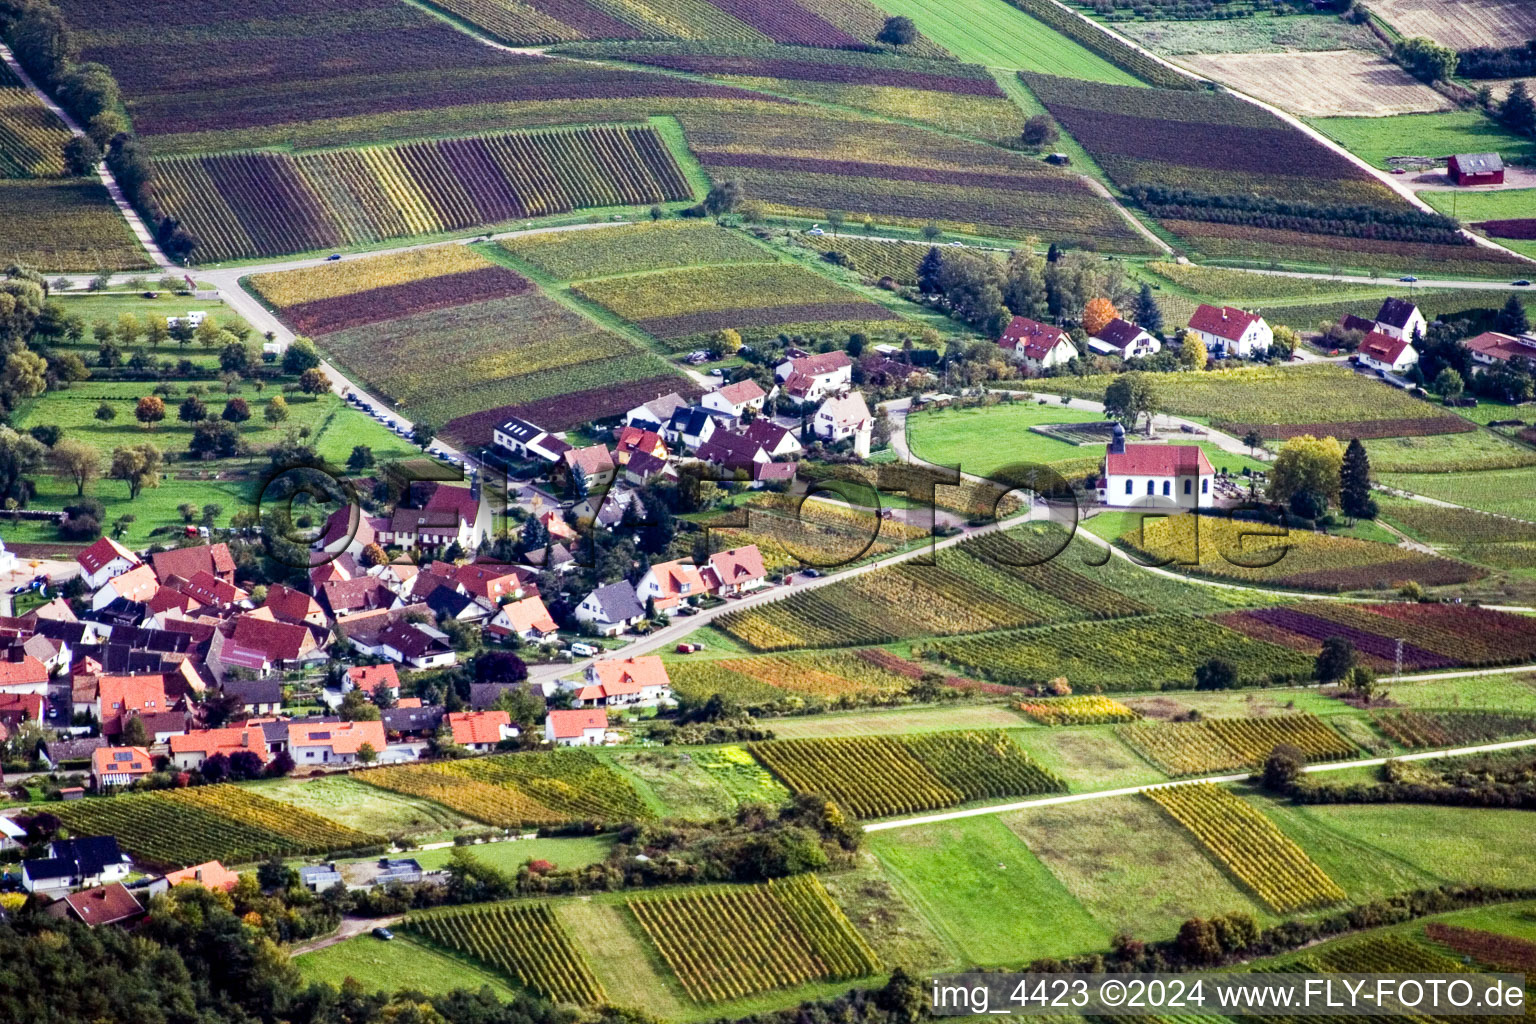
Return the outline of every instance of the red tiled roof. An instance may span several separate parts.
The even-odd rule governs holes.
[[[132,564],[136,564],[140,561],[134,553],[116,541],[108,537],[102,537],[76,554],[76,560],[88,574],[95,574],[117,558],[123,558]]]
[[[670,686],[670,681],[664,664],[659,656],[650,655],[624,659],[605,659],[594,662],[591,667],[599,685],[610,695],[637,692],[645,686]]]
[[[1206,304],[1200,304],[1188,323],[1191,329],[1216,336],[1231,341],[1238,341],[1250,326],[1262,319],[1260,316],[1232,307],[1216,307]]]
[[[206,571],[198,571],[181,586],[182,592],[204,604],[231,605],[248,597],[247,592],[218,578]]]
[[[766,397],[766,393],[756,381],[749,378],[717,389],[722,398],[734,405],[743,405]]]
[[[557,626],[540,597],[532,596],[508,603],[501,608],[501,614],[506,616],[514,632],[520,634],[532,630],[542,633],[556,632]]]
[[[355,666],[348,668],[347,673],[355,688],[369,694],[374,693],[381,685],[388,689],[398,690],[400,684],[396,667],[390,663],[376,666]]]
[[[765,571],[761,555],[757,545],[749,545],[712,554],[708,560],[709,566],[718,580],[725,585],[735,585],[764,577]]]
[[[261,618],[251,615],[242,615],[236,618],[232,639],[240,645],[262,651],[272,663],[296,660],[316,647],[313,636],[305,626]]]
[[[470,488],[453,486],[440,485],[434,491],[427,501],[424,507],[428,512],[450,512],[455,514],[460,522],[473,523],[478,515],[479,501]]]
[[[481,711],[448,713],[446,717],[455,743],[467,746],[472,744],[495,743],[501,739],[500,727],[510,725],[510,716],[506,711]]]
[[[572,448],[564,453],[563,458],[567,465],[574,469],[578,468],[588,477],[610,472],[615,468],[611,454],[603,444],[580,448]]]
[[[29,685],[48,682],[49,674],[47,668],[40,660],[29,654],[16,661],[0,660],[0,686]]]
[[[1497,360],[1505,360],[1517,356],[1536,361],[1536,340],[1527,341],[1508,335],[1496,332],[1486,332],[1465,340],[1464,344],[1473,352]]]
[[[118,596],[130,601],[147,601],[153,598],[159,587],[159,583],[153,570],[148,566],[141,565],[129,571],[113,578],[107,583]]]
[[[844,351],[834,351],[790,360],[792,372],[809,376],[816,376],[831,373],[852,365],[851,358]]]
[[[289,746],[295,748],[303,746],[329,746],[334,754],[356,754],[364,743],[369,744],[376,753],[383,752],[388,745],[382,721],[355,721],[349,722],[314,723],[289,723]]]
[[[1064,330],[1021,316],[1014,316],[1004,330],[999,340],[999,347],[1009,350],[1017,350],[1022,343],[1026,357],[1037,360],[1042,358],[1061,341],[1067,341],[1070,345],[1070,338]]]
[[[167,884],[172,887],[184,883],[193,882],[211,890],[231,891],[238,883],[239,877],[237,873],[226,868],[217,859],[177,871],[168,873],[165,877]]]
[[[269,587],[266,599],[262,607],[270,611],[276,619],[298,623],[310,615],[323,614],[322,610],[314,597],[282,584],[273,584]]]
[[[682,596],[682,586],[690,583],[689,596],[698,593],[702,585],[697,567],[691,563],[678,560],[653,565],[652,570],[661,588],[662,594],[658,601]]]
[[[1378,331],[1373,331],[1362,340],[1358,350],[1360,355],[1391,365],[1396,363],[1398,359],[1410,345],[1410,340],[1393,338]]]
[[[626,426],[621,430],[616,443],[616,452],[620,454],[641,453],[663,456],[667,453],[665,442],[657,432],[634,426]]]
[[[0,719],[22,721],[40,721],[46,717],[47,699],[45,695],[33,693],[14,694],[10,693],[0,693]]]
[[[471,594],[494,601],[504,596],[515,594],[522,586],[526,571],[513,566],[489,563],[473,563],[455,568],[452,580]]]
[[[136,776],[149,774],[154,771],[153,759],[148,751],[141,747],[118,747],[108,746],[97,748],[92,754],[92,772],[98,776],[113,774],[126,774]]]
[[[585,730],[596,728],[606,729],[608,722],[606,709],[601,708],[592,709],[574,709],[552,710],[547,713],[552,732],[550,739],[573,738],[580,738]]]
[[[105,675],[100,677],[98,684],[98,694],[103,720],[128,712],[136,712],[140,714],[161,713],[171,710],[177,701],[166,690],[165,677],[160,674],[135,676]]]
[[[1125,453],[1111,453],[1106,456],[1106,473],[1113,475],[1173,476],[1180,475],[1213,475],[1214,470],[1203,450],[1195,445],[1127,444]]]
[[[236,567],[227,545],[221,542],[216,544],[182,548],[156,553],[150,556],[156,576],[163,582],[173,575],[189,579],[200,571],[206,571],[221,577],[232,576]]]
[[[87,925],[93,927],[129,919],[143,913],[143,908],[131,893],[119,881],[66,895],[64,899],[73,912]]]
[[[269,753],[263,730],[260,725],[248,725],[241,727],[195,730],[185,735],[169,737],[169,749],[173,755],[188,753],[202,753],[206,758],[221,752],[227,756],[243,750],[254,752],[265,761]]]

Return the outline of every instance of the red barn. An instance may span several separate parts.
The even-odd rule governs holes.
[[[1448,176],[1453,183],[1459,186],[1504,184],[1504,166],[1498,153],[1482,153],[1480,154],[1460,154],[1450,157],[1448,161]]]

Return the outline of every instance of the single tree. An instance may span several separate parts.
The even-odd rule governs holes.
[[[118,447],[114,450],[108,474],[113,479],[120,480],[128,484],[130,500],[135,499],[144,487],[158,488],[160,481],[160,474],[163,463],[163,453],[149,442],[135,445]]]
[[[710,190],[703,203],[704,211],[719,222],[725,216],[733,212],[742,198],[741,184],[733,179],[715,184]]]
[[[178,419],[183,422],[195,424],[208,418],[208,412],[206,406],[198,397],[189,395],[181,403],[178,410]]]
[[[835,237],[839,234],[841,228],[846,220],[846,212],[836,209],[831,209],[826,212],[826,218],[827,222],[831,227]]]
[[[1238,672],[1235,666],[1223,659],[1213,658],[1196,667],[1195,676],[1197,690],[1224,690],[1234,688],[1238,682]]]
[[[140,715],[135,714],[127,717],[123,723],[120,738],[121,745],[142,747],[149,746],[150,740],[146,727]]]
[[[147,429],[152,430],[154,424],[164,419],[166,413],[164,400],[159,397],[151,395],[142,397],[138,400],[135,410],[135,416]]]
[[[418,446],[424,449],[431,445],[436,435],[436,427],[428,421],[422,420],[416,422],[413,426],[410,439]]]
[[[1297,491],[1308,490],[1321,495],[1325,501],[1332,502],[1338,498],[1343,458],[1343,448],[1335,438],[1303,435],[1286,441],[1281,447],[1274,464],[1269,473],[1269,496],[1272,501],[1287,503]]]
[[[236,424],[248,421],[252,417],[248,402],[244,398],[234,397],[227,401],[221,415],[221,419]]]
[[[366,544],[359,556],[359,560],[366,569],[376,566],[388,564],[388,555],[377,542]]]
[[[941,285],[944,268],[944,258],[940,249],[935,246],[930,248],[928,252],[920,263],[917,272],[917,281],[919,290],[925,294],[935,294],[941,291]]]
[[[714,338],[713,347],[724,357],[728,358],[737,354],[742,347],[743,343],[740,332],[732,328],[723,328],[717,332]]]
[[[1104,399],[1105,413],[1117,420],[1128,430],[1134,430],[1138,421],[1144,414],[1147,418],[1149,431],[1159,402],[1152,376],[1136,371],[1117,375],[1106,389]]]
[[[74,136],[63,146],[63,156],[67,171],[72,176],[83,177],[94,173],[102,158],[101,148],[88,136]]]
[[[918,38],[918,32],[914,22],[910,17],[899,15],[887,17],[877,37],[877,41],[895,46],[903,46],[911,44]]]
[[[264,418],[269,425],[274,428],[287,420],[289,416],[289,408],[285,398],[280,395],[275,395],[266,405],[264,412]]]
[[[1536,136],[1536,101],[1531,97],[1526,83],[1522,81],[1515,81],[1499,108],[1499,119],[1508,127],[1517,133],[1529,136]]]
[[[82,496],[85,488],[100,477],[102,470],[102,458],[94,447],[78,439],[66,438],[56,443],[48,453],[48,459],[56,475],[76,485],[76,496]]]
[[[206,457],[230,458],[239,453],[239,429],[232,423],[221,418],[204,420],[195,425],[188,447],[192,453]]]
[[[366,765],[374,763],[377,759],[377,752],[371,743],[363,742],[359,747],[356,753],[356,758],[358,763]]]
[[[1053,119],[1045,114],[1038,114],[1030,117],[1026,120],[1021,135],[1021,139],[1024,144],[1033,147],[1037,147],[1055,143],[1059,138],[1059,130]]]
[[[48,363],[43,357],[29,351],[18,351],[12,353],[6,358],[3,371],[0,375],[0,393],[14,400],[32,398],[44,393],[48,386]],[[0,300],[6,297],[0,293]]]
[[[116,418],[117,414],[117,410],[113,406],[106,402],[101,402],[93,413],[94,418],[104,423],[110,422]]]
[[[295,376],[302,374],[306,370],[320,366],[321,359],[314,342],[307,337],[299,336],[285,349],[282,358],[282,368],[284,373]]]
[[[1279,744],[1273,748],[1263,764],[1262,783],[1265,788],[1273,792],[1284,794],[1292,791],[1302,775],[1306,762],[1305,754],[1298,748],[1290,744]]]
[[[1180,345],[1179,354],[1179,363],[1187,369],[1199,371],[1205,369],[1209,359],[1209,355],[1206,345],[1198,335],[1191,331],[1186,333]]]
[[[1119,317],[1119,312],[1115,306],[1107,297],[1096,297],[1089,300],[1084,307],[1081,320],[1083,328],[1091,336],[1095,335],[1113,320]]]
[[[1250,456],[1254,455],[1258,447],[1262,445],[1263,441],[1262,434],[1256,429],[1250,429],[1242,438],[1242,443],[1250,449]]]
[[[1315,661],[1314,675],[1322,683],[1333,683],[1343,679],[1356,664],[1356,653],[1353,645],[1346,637],[1332,636],[1325,639]]]
[[[1149,332],[1157,334],[1162,331],[1164,324],[1163,314],[1155,299],[1151,286],[1147,283],[1143,283],[1135,301],[1133,312],[1135,322]]]
[[[1465,382],[1462,376],[1454,367],[1446,366],[1439,371],[1431,385],[1431,391],[1440,396],[1449,403],[1453,403],[1461,396],[1465,389]]]
[[[375,457],[369,445],[355,445],[347,461],[347,468],[354,473],[358,473],[375,465]]]
[[[1531,324],[1524,306],[1518,296],[1511,294],[1497,316],[1496,321],[1496,329],[1500,332],[1511,335],[1518,336],[1529,331]]]
[[[332,383],[326,374],[317,366],[304,371],[300,376],[299,387],[302,393],[313,396],[318,396],[331,391]]]

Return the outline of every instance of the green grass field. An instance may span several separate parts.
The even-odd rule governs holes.
[[[1404,114],[1387,117],[1341,117],[1309,119],[1308,123],[1377,167],[1387,168],[1389,157],[1406,156],[1443,157],[1458,153],[1497,151],[1508,161],[1524,161],[1536,157],[1536,142],[1520,139],[1481,114],[1469,110],[1442,113]]]
[[[1470,225],[1481,221],[1530,218],[1536,215],[1536,189],[1511,189],[1491,192],[1467,192],[1459,190],[1422,192],[1419,196],[1440,212],[1451,215]],[[1500,245],[1536,258],[1536,241],[1496,238]]]
[[[972,730],[1002,728],[1018,729],[1029,724],[1023,716],[1002,705],[966,706],[881,710],[781,718],[774,721],[772,727],[778,738],[796,738],[826,736],[892,735],[951,730]]]
[[[306,982],[325,982],[339,987],[348,978],[355,978],[370,991],[393,991],[400,988],[414,989],[432,995],[462,988],[474,991],[487,986],[500,999],[511,999],[516,990],[497,973],[485,970],[465,959],[450,955],[398,933],[393,941],[387,942],[365,935],[343,941],[323,949],[296,957],[293,962]]]
[[[1021,964],[1037,958],[1105,947],[1115,930],[1095,920],[1037,857],[996,816],[990,815],[872,834],[870,846],[909,900],[927,917],[961,963],[985,967]]]
[[[560,868],[578,868],[602,861],[608,856],[614,841],[612,836],[540,838],[478,844],[465,848],[476,860],[511,874],[529,860],[547,860]],[[449,863],[454,848],[442,848],[410,854],[427,870],[443,868]]]
[[[300,807],[364,832],[376,835],[410,834],[418,837],[429,834],[446,833],[473,827],[474,823],[443,806],[430,801],[397,794],[358,782],[344,776],[331,776],[314,779],[286,778],[251,783],[249,787],[264,796]],[[438,851],[428,851],[423,857]]]
[[[1072,791],[1091,791],[1162,782],[1168,777],[1134,754],[1114,733],[1111,726],[1063,728],[1035,728],[1014,733],[1016,742],[1047,769],[1067,780]]]
[[[1379,475],[1379,480],[1386,485],[1426,496],[1485,511],[1536,521],[1536,467],[1510,470],[1456,473],[1385,473]]]
[[[1416,437],[1364,440],[1372,469],[1378,473],[1417,472],[1421,473],[1504,469],[1536,465],[1536,451],[1486,430],[1476,432]]]
[[[877,4],[889,13],[910,16],[921,32],[965,61],[1012,70],[1026,70],[1116,84],[1142,85],[1135,77],[1002,0],[877,0]]]
[[[955,408],[923,412],[907,418],[907,438],[913,454],[924,461],[943,466],[959,466],[962,471],[985,476],[1002,467],[1021,462],[1052,463],[1089,459],[1103,454],[1097,446],[1081,446],[1033,432],[1030,428],[1035,425],[1103,422],[1101,413],[1067,408],[1055,402],[1020,401],[979,408]]]

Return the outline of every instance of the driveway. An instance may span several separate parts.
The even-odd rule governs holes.
[[[371,931],[374,927],[391,927],[404,919],[404,915],[373,918],[344,918],[336,932],[322,938],[307,941],[288,948],[289,956],[295,956],[320,950]]]

